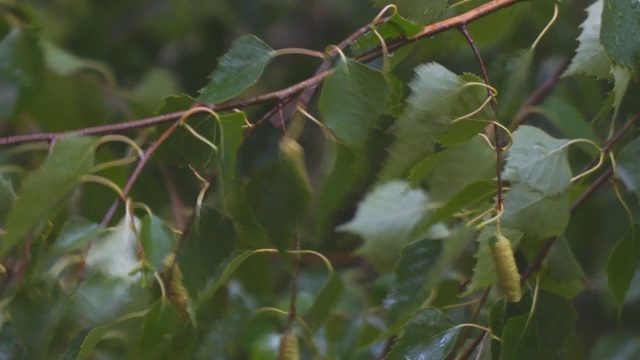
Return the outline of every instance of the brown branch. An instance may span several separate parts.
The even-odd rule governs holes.
[[[0,146],[4,146],[26,142],[43,141],[51,141],[63,135],[92,135],[116,132],[147,127],[176,120],[185,114],[187,110],[176,112],[129,122],[92,127],[59,133],[45,133],[18,135],[0,138]],[[423,30],[413,38],[409,39],[403,37],[389,43],[388,48],[390,52],[416,41],[474,21],[501,9],[526,0],[493,0],[467,12],[439,22],[425,26]],[[223,111],[248,107],[272,101],[280,102],[307,88],[316,86],[326,79],[334,70],[330,69],[316,74],[310,78],[287,88],[258,96],[245,99],[234,100],[208,106],[212,111]],[[357,57],[353,60],[363,62],[368,62],[382,55],[382,51],[379,47]],[[360,29],[355,34],[367,31]],[[348,43],[350,39],[346,39],[344,43]]]

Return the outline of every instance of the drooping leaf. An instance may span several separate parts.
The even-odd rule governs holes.
[[[281,140],[279,148],[279,157],[276,162],[259,170],[250,178],[246,190],[249,207],[256,220],[264,229],[275,247],[282,251],[290,249],[293,240],[296,235],[296,227],[299,222],[305,219],[310,204],[311,194],[311,189],[304,162],[303,150],[298,143],[286,137]]]
[[[568,160],[568,139],[554,139],[538,128],[530,126],[521,126],[513,134],[513,144],[506,154],[507,159],[503,176],[505,180],[526,184],[533,190],[540,192],[545,196],[552,196],[561,193],[570,186],[572,175]]]
[[[17,106],[21,103],[27,100],[27,96],[38,88],[42,79],[42,56],[41,51],[38,45],[38,40],[35,30],[23,27],[14,27],[0,42],[0,92],[2,95],[0,98],[0,119],[3,119],[12,114]]]
[[[499,56],[490,67],[490,76],[493,84],[499,90],[497,101],[497,114],[499,119],[509,119],[513,117],[519,109],[526,96],[527,82],[533,57],[533,53],[528,49],[521,49],[511,54]]]
[[[241,303],[234,303],[232,307],[225,312],[221,318],[206,335],[197,348],[195,356],[196,359],[208,359],[220,360],[229,358],[234,345],[237,341],[237,337],[241,335],[243,330],[248,324],[252,314],[250,309]]]
[[[448,2],[445,0],[399,0],[395,1],[383,0],[372,0],[375,6],[382,8],[391,3],[397,6],[399,14],[404,16],[421,24],[427,24],[438,17],[447,8]]]
[[[309,312],[310,323],[316,328],[323,324],[329,319],[330,313],[337,304],[344,292],[344,283],[340,275],[335,271],[330,273],[328,279],[316,297],[308,312]]]
[[[337,230],[356,234],[363,238],[365,242],[357,251],[370,260],[381,269],[391,269],[405,244],[412,240],[412,233],[415,227],[429,212],[427,208],[430,199],[425,192],[419,189],[411,189],[406,182],[396,180],[378,186],[363,199],[359,205],[355,217],[349,222],[339,226]]]
[[[320,99],[320,110],[328,127],[333,130],[337,137],[348,145],[356,147],[362,147],[370,129],[376,125],[378,116],[385,110],[389,91],[385,77],[383,73],[351,60],[341,60],[337,66],[334,73],[325,81]]]
[[[85,245],[89,242],[96,238],[99,234],[107,231],[106,229],[102,228],[98,224],[81,217],[74,217],[66,221],[63,225],[53,246],[53,250],[55,254],[67,253],[77,249]]]
[[[538,360],[555,359],[558,352],[563,348],[565,339],[570,335],[573,329],[573,323],[577,318],[577,314],[572,304],[563,297],[540,290],[532,315],[526,314],[510,318],[506,323],[502,335],[502,342],[500,359],[509,360]]]
[[[19,190],[18,197],[13,203],[8,215],[6,226],[6,234],[0,244],[0,257],[4,254],[35,227],[40,223],[55,216],[61,205],[79,183],[80,177],[90,172],[94,162],[94,150],[97,139],[89,137],[66,136],[57,140],[52,152],[39,169],[32,172],[25,178]]]
[[[200,90],[200,95],[198,101],[206,103],[218,103],[233,97],[239,94],[257,81],[266,65],[275,55],[274,50],[258,38],[252,35],[246,35],[235,41],[229,51],[219,59],[217,68],[211,76],[211,80],[204,88]]]
[[[443,250],[443,245],[442,241],[434,240],[419,240],[409,244],[403,249],[396,267],[396,283],[389,295],[385,298],[384,303],[391,324],[406,320],[426,299],[432,290],[437,281],[437,277],[434,273]]]
[[[78,333],[74,337],[74,339],[82,341],[77,349],[70,348],[68,349],[69,355],[68,359],[83,360],[89,358],[89,357],[97,345],[103,338],[109,330],[109,326],[105,325],[106,326],[100,326],[90,329],[84,330]],[[76,353],[76,356],[71,357],[71,352]]]
[[[456,327],[456,324],[448,317],[438,310],[429,308],[421,311],[414,315],[405,327],[402,333],[386,358],[386,360],[411,360],[434,359],[445,359],[450,354],[454,347],[458,336],[461,329]]]
[[[476,290],[483,289],[496,283],[497,277],[494,262],[492,258],[489,241],[494,236],[495,230],[495,226],[486,226],[480,233],[477,238],[478,248],[475,255],[476,263],[471,281],[467,288],[467,294]],[[523,235],[520,231],[504,227],[501,227],[502,234],[510,240],[512,244],[512,249],[516,249]]]
[[[139,267],[140,260],[138,259],[137,236],[132,227],[140,229],[140,221],[136,218],[132,221],[131,216],[124,216],[115,228],[115,229],[96,240],[96,243],[90,249],[86,257],[86,266],[93,271],[97,272],[129,282],[134,283],[139,279],[139,274],[132,274],[132,272]]]
[[[153,271],[162,272],[164,267],[163,262],[169,254],[174,248],[176,243],[176,238],[171,228],[163,220],[152,214],[148,214],[142,219],[139,232],[141,243],[143,247],[146,259],[155,270]]]
[[[436,137],[451,124],[452,120],[477,110],[486,99],[487,93],[484,87],[473,85],[466,85],[470,82],[477,82],[478,77],[468,74],[458,76],[441,65],[436,63],[429,63],[416,67],[416,75],[409,85],[412,91],[407,100],[408,104],[394,129],[395,141],[389,149],[389,156],[381,171],[380,178],[386,180],[403,175],[416,163],[429,154],[433,153]],[[490,119],[486,108],[468,119],[472,120],[486,120]],[[455,136],[445,138],[446,142],[457,143],[468,139],[470,133],[466,131],[460,139]]]
[[[625,296],[628,290],[635,273],[635,269],[640,261],[640,245],[638,242],[638,231],[640,231],[640,227],[633,224],[634,228],[628,230],[622,239],[617,242],[609,257],[607,264],[607,269],[608,285],[614,296],[616,302],[620,309],[623,305]]]
[[[606,56],[605,50],[600,41],[601,33],[601,17],[603,10],[603,0],[598,0],[587,8],[587,19],[580,25],[582,31],[578,38],[579,45],[568,69],[565,71],[564,76],[583,74],[598,78],[607,79],[611,78],[610,70],[611,60]]]
[[[624,184],[627,189],[636,193],[636,195],[640,201],[640,162],[637,161],[640,157],[640,136],[623,147],[618,154],[616,158],[617,168],[617,176]]]
[[[504,197],[505,209],[502,219],[502,224],[507,227],[520,230],[530,235],[540,238],[562,235],[569,222],[570,208],[569,198],[567,192],[552,197],[546,196],[539,192],[530,189],[527,185],[518,183],[514,185]]]
[[[233,193],[232,187],[236,176],[236,166],[237,152],[243,138],[245,122],[246,118],[244,113],[231,113],[220,116],[219,124],[220,130],[220,138],[218,151],[216,155],[218,163],[219,176],[218,181],[219,186],[223,194],[223,198],[226,204],[229,200],[228,199]]]
[[[612,61],[617,64],[632,69],[636,71],[640,69],[640,42],[637,41],[640,37],[640,8],[636,0],[604,0],[604,4],[602,12],[602,23],[600,35],[600,40],[607,54]]]
[[[4,224],[9,211],[15,198],[16,198],[11,181],[7,180],[2,176],[0,176],[0,224]]]
[[[137,354],[136,359],[157,359],[162,357],[170,348],[172,338],[181,325],[181,320],[176,310],[170,302],[163,298],[156,301],[149,309],[144,318],[139,340],[136,349]]]
[[[205,287],[210,278],[213,277],[218,266],[222,262],[229,256],[235,247],[236,235],[233,225],[229,219],[223,216],[218,210],[207,207],[200,208],[199,216],[195,219],[183,248],[178,257],[178,264],[183,276],[183,284],[187,289],[191,298],[195,298]]]

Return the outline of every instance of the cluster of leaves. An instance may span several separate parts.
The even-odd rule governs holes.
[[[640,257],[636,216],[640,194],[640,140],[631,132],[640,110],[633,101],[640,62],[640,7],[628,0],[599,0],[587,8],[577,50],[563,76],[552,75],[556,90],[545,100],[524,101],[555,58],[539,48],[565,48],[553,31],[522,50],[502,43],[499,26],[514,26],[530,14],[539,30],[551,16],[552,2],[474,1],[451,5],[445,0],[397,1],[397,13],[373,23],[342,48],[327,48],[324,70],[295,90],[313,91],[323,81],[315,104],[286,91],[238,100],[282,53],[312,53],[306,50],[277,51],[254,35],[241,36],[224,54],[198,97],[177,94],[166,72],[156,72],[128,94],[119,94],[110,68],[61,49],[36,28],[39,6],[1,4],[2,34],[0,54],[0,145],[20,143],[0,151],[0,257],[2,261],[0,355],[13,358],[148,358],[261,359],[278,358],[280,339],[300,339],[301,358],[338,359],[442,359],[455,355],[497,359],[584,358],[590,350],[588,333],[572,332],[580,314],[572,301],[583,293],[590,277],[603,300],[613,295],[614,305],[597,309],[621,317],[637,302],[640,284],[634,277]],[[469,24],[469,31],[490,60],[488,75],[465,72],[478,66],[472,50],[451,31],[419,43],[411,41],[440,20],[469,15],[481,5],[504,4],[487,17]],[[513,305],[502,300],[489,247],[497,231],[510,239],[523,275],[524,298]],[[614,358],[618,349],[638,338],[631,332],[603,336],[591,355]],[[584,214],[573,212],[612,174],[612,190]],[[244,109],[265,100],[279,101],[273,111],[257,122]],[[160,96],[167,96],[153,118],[120,124],[122,113],[137,118],[149,117]],[[576,4],[554,4],[561,14],[556,27],[571,27],[566,13]],[[439,55],[414,45],[430,42],[444,53]],[[383,59],[361,63],[371,53]],[[609,86],[596,79],[614,80],[608,96]],[[596,255],[583,249],[605,248]],[[374,0],[380,8],[390,2]]]

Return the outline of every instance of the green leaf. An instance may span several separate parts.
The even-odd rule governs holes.
[[[636,193],[636,195],[640,201],[640,162],[636,161],[640,158],[640,136],[624,146],[616,156],[617,169],[617,176],[624,184],[627,189]]]
[[[545,196],[552,196],[561,193],[570,186],[572,175],[568,160],[568,147],[569,141],[565,139],[554,139],[538,128],[530,126],[521,126],[513,134],[513,144],[506,154],[507,159],[503,176],[503,180],[526,184],[533,190],[541,193]]]
[[[164,267],[163,263],[169,253],[174,249],[176,242],[175,234],[169,226],[163,220],[152,214],[147,214],[142,220],[139,232],[141,241],[146,259],[153,267],[155,271],[162,272]]]
[[[144,318],[140,336],[136,350],[137,354],[136,359],[157,359],[162,357],[170,349],[171,339],[181,325],[181,320],[176,310],[168,299],[160,298],[149,309]]]
[[[66,136],[57,140],[52,152],[38,169],[32,172],[24,179],[17,198],[10,209],[6,226],[6,233],[0,245],[0,257],[4,256],[8,250],[29,233],[35,226],[55,216],[63,203],[79,183],[80,177],[91,172],[94,161],[94,152],[97,139],[89,137]]]
[[[91,354],[97,345],[103,338],[109,330],[110,328],[108,325],[95,327],[89,330],[85,330],[75,335],[78,336],[82,336],[83,340],[77,352],[77,356],[73,359],[79,360],[83,360],[89,358]]]
[[[494,151],[487,145],[481,137],[476,137],[465,143],[446,150],[446,154],[433,169],[428,177],[424,181],[428,186],[430,194],[434,201],[446,201],[460,191],[470,184],[477,181],[492,181],[496,174],[496,156]]]
[[[252,314],[251,310],[241,303],[234,303],[231,308],[227,310],[199,344],[195,357],[196,359],[217,360],[227,359],[231,357],[232,350],[238,339],[243,333],[251,318]]]
[[[315,214],[316,229],[323,234],[330,225],[335,222],[336,212],[343,208],[348,199],[348,195],[356,189],[365,175],[366,159],[363,152],[349,147],[339,142],[333,142],[332,156],[333,162],[329,173],[321,188],[320,194],[316,197]]]
[[[640,245],[638,241],[636,233],[640,230],[638,226],[634,225],[634,227],[628,230],[622,239],[617,242],[609,257],[607,264],[607,269],[608,285],[614,296],[616,302],[620,310],[624,302],[624,299],[635,273],[635,269],[640,261]]]
[[[220,116],[219,124],[220,132],[219,148],[216,154],[218,165],[219,174],[218,181],[219,187],[222,192],[225,205],[230,201],[229,198],[233,193],[234,181],[236,177],[236,162],[238,149],[243,139],[244,131],[244,127],[246,123],[246,118],[244,113],[231,113]]]
[[[527,314],[509,318],[502,333],[502,342],[500,359],[509,360],[538,360],[555,359],[558,352],[563,348],[565,340],[572,333],[573,323],[577,318],[577,314],[572,304],[564,297],[540,291],[537,298],[536,307],[531,315]]]
[[[490,68],[490,74],[492,82],[498,90],[497,113],[499,119],[511,119],[518,112],[521,105],[527,95],[526,91],[533,55],[531,49],[521,49],[511,54],[499,56],[492,64]]]
[[[482,180],[480,181],[472,182],[450,198],[442,207],[437,208],[424,226],[426,228],[446,219],[466,207],[483,200],[488,200],[497,190],[495,184],[487,181]]]
[[[371,0],[376,7],[382,8],[391,3],[397,6],[398,12],[402,15],[421,24],[428,24],[444,12],[448,4],[447,0],[398,0],[394,1],[384,0]]]
[[[612,65],[611,70],[614,80],[614,114],[617,115],[617,111],[619,108],[623,98],[626,93],[628,86],[633,74],[631,69],[627,67],[618,65]]]
[[[217,267],[231,254],[235,247],[236,241],[236,234],[232,222],[217,210],[205,206],[201,208],[198,216],[191,227],[183,248],[178,257],[178,263],[183,276],[183,283],[192,298],[196,298],[216,271]]]
[[[4,119],[13,113],[16,107],[26,100],[26,96],[35,91],[39,88],[42,76],[42,55],[38,45],[38,39],[34,30],[22,27],[14,27],[0,42],[0,95],[0,119]]]
[[[337,231],[344,231],[356,234],[363,238],[364,244],[356,251],[370,260],[379,268],[388,270],[392,268],[405,244],[412,240],[412,232],[417,224],[428,215],[428,208],[429,198],[426,193],[419,189],[411,189],[406,182],[396,180],[378,186],[360,202],[355,216],[351,221],[337,227]]]
[[[640,8],[636,0],[604,0],[604,5],[602,13],[602,25],[600,35],[600,40],[608,56],[615,63],[635,70],[636,71],[640,69],[640,35]]]
[[[599,140],[594,130],[581,112],[579,108],[571,104],[563,98],[556,96],[549,96],[543,104],[544,113],[549,121],[562,132],[565,137],[572,139],[588,139],[597,143]],[[579,143],[574,146],[581,148],[587,155],[594,157],[598,155],[598,150],[590,144],[583,143]]]
[[[467,288],[467,294],[479,289],[483,289],[496,283],[497,277],[494,262],[491,253],[489,241],[495,235],[495,226],[490,225],[484,228],[477,237],[478,247],[475,255],[476,261],[471,281]],[[510,240],[512,244],[512,248],[516,249],[523,235],[520,231],[504,227],[501,227],[502,234]]]
[[[14,200],[16,198],[11,181],[7,180],[2,176],[0,176],[0,224],[4,224],[7,216]]]
[[[416,163],[429,154],[433,153],[436,136],[450,125],[452,120],[477,110],[487,97],[486,88],[478,86],[467,86],[467,82],[476,82],[478,77],[468,74],[458,76],[441,65],[436,63],[429,63],[419,66],[415,69],[416,75],[409,85],[412,91],[407,100],[408,103],[403,114],[398,121],[394,130],[396,139],[389,150],[390,154],[381,171],[380,178],[386,180],[403,175]],[[487,109],[483,110],[469,119],[488,120]],[[469,135],[467,131],[461,139],[445,137],[448,142],[455,143],[468,139]]]
[[[435,140],[442,145],[447,147],[461,144],[470,140],[483,130],[489,123],[488,121],[473,119],[463,119],[454,122],[435,137]]]
[[[218,103],[231,98],[239,94],[258,80],[268,62],[275,56],[274,50],[258,38],[252,35],[246,35],[235,41],[229,51],[219,59],[218,67],[211,76],[211,80],[204,88],[200,90],[200,95],[197,100],[204,103]]]
[[[427,179],[437,165],[447,158],[449,152],[451,152],[453,148],[448,148],[444,150],[428,156],[411,168],[409,176],[411,187],[418,187],[423,181]]]
[[[388,355],[385,360],[412,360],[435,359],[445,359],[450,354],[454,347],[458,337],[460,330],[452,320],[443,313],[435,309],[424,309],[414,315],[407,325]]]
[[[53,246],[53,250],[55,254],[61,254],[70,252],[83,246],[94,239],[100,234],[107,231],[106,229],[102,228],[96,223],[81,217],[74,217],[67,220],[62,227]]]
[[[306,218],[311,196],[311,189],[304,162],[303,151],[299,144],[286,137],[281,140],[279,148],[279,158],[275,163],[257,170],[250,179],[246,189],[248,204],[254,217],[264,229],[275,247],[281,251],[289,250],[296,233],[297,224]]]
[[[334,131],[338,138],[350,146],[361,147],[366,139],[369,130],[375,126],[379,115],[385,110],[389,91],[386,79],[383,73],[349,59],[340,61],[332,75],[325,81],[320,99],[320,110],[328,127]]]
[[[568,69],[565,71],[564,76],[583,74],[598,78],[607,79],[611,78],[610,70],[611,62],[606,53],[600,41],[601,35],[601,16],[603,12],[603,0],[598,0],[587,8],[587,17],[581,25],[582,31],[578,38],[579,45]]]
[[[314,300],[314,301],[309,310],[309,321],[316,329],[323,324],[329,319],[331,311],[334,309],[344,292],[344,283],[341,276],[337,272],[333,271]]]
[[[552,197],[546,197],[541,193],[530,189],[527,185],[518,183],[513,185],[504,197],[505,209],[504,214],[502,217],[502,225],[520,230],[526,233],[539,238],[545,238],[563,234],[568,224],[570,215],[570,206],[568,192],[563,193]]]
[[[442,241],[434,240],[420,240],[408,244],[402,251],[396,269],[396,283],[388,296],[384,300],[385,307],[391,320],[391,324],[404,321],[424,302],[436,284],[438,279],[434,271],[436,270],[443,251],[443,245]]]

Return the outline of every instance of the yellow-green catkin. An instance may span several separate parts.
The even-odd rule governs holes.
[[[184,286],[182,280],[182,274],[180,269],[175,262],[175,254],[169,254],[164,261],[165,269],[164,280],[170,280],[165,283],[167,295],[166,295],[176,309],[183,321],[188,321],[189,317],[187,310],[187,307],[189,298],[187,290]]]
[[[497,240],[493,246],[491,246],[491,252],[497,275],[499,285],[505,294],[507,301],[514,303],[520,301],[522,294],[520,284],[520,275],[517,268],[510,242],[507,238],[500,234],[496,235]]]
[[[279,355],[279,360],[299,360],[300,358],[298,339],[293,333],[288,331],[283,334],[280,340]]]

